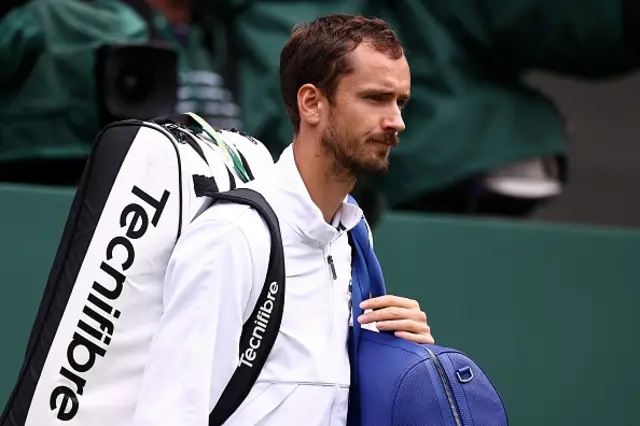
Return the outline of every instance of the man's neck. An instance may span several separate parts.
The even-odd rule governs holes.
[[[326,153],[321,151],[323,149],[319,144],[303,143],[296,137],[293,144],[293,153],[295,162],[302,179],[312,200],[318,207],[321,211],[326,222],[330,224],[345,198],[352,190],[356,182],[355,178],[334,175],[334,159],[328,158]]]
[[[191,22],[192,12],[191,1],[159,0],[146,0],[152,8],[165,17],[171,24],[185,24]]]

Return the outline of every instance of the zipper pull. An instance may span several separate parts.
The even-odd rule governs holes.
[[[334,281],[335,280],[337,279],[337,276],[333,259],[331,255],[330,254],[327,258],[327,260],[331,270]]]

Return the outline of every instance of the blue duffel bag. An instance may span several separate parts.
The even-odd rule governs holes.
[[[497,391],[477,363],[465,354],[457,350],[429,344],[418,344],[399,338],[388,332],[376,332],[363,329],[356,320],[363,312],[359,306],[360,302],[370,296],[375,297],[386,294],[381,268],[370,244],[364,220],[352,232],[353,261],[352,306],[354,322],[349,342],[352,371],[348,425],[356,426],[507,426],[508,422],[505,408]]]

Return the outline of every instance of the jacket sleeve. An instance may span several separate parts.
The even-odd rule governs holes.
[[[260,291],[262,284],[253,293],[252,286],[255,275],[248,240],[238,225],[208,219],[195,223],[180,237],[169,262],[166,276],[163,303],[164,310],[153,340],[140,391],[133,426],[162,426],[166,425],[199,426],[208,424],[209,414],[237,366],[239,340],[244,319],[252,294]]]

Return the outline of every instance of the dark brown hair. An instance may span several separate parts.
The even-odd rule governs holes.
[[[312,84],[319,88],[331,102],[340,77],[352,71],[348,55],[359,45],[364,42],[370,43],[374,48],[394,59],[399,59],[404,53],[401,43],[387,22],[382,19],[343,14],[333,14],[317,18],[312,22],[296,26],[280,54],[280,83],[283,100],[295,134],[299,131],[300,119],[297,103],[297,91],[305,84]]]

